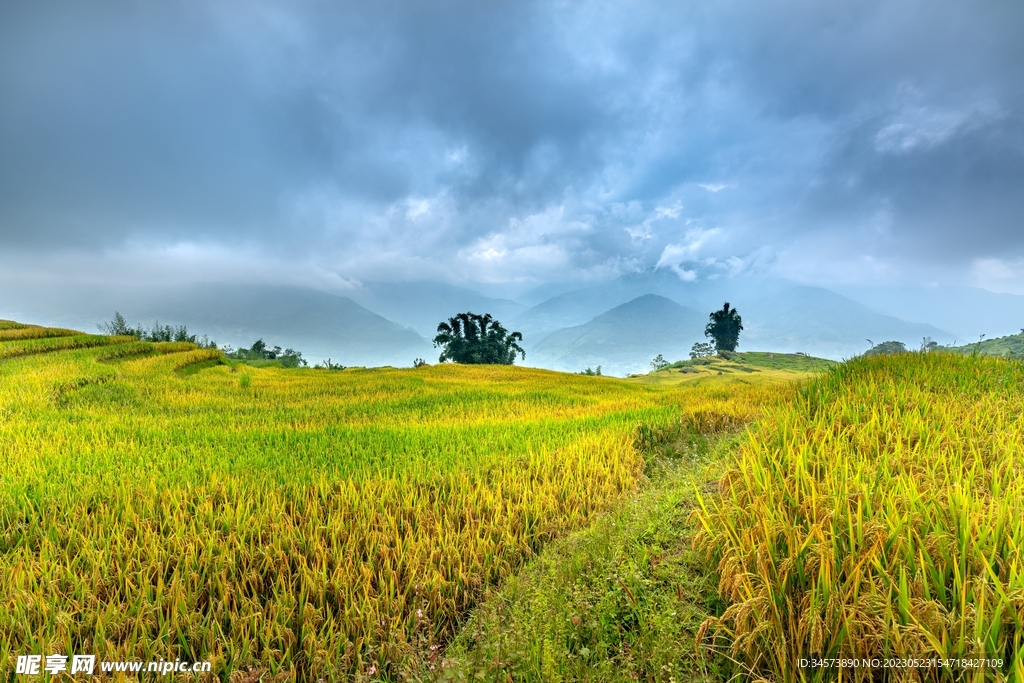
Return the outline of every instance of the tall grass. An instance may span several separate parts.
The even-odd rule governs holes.
[[[843,671],[844,679],[875,679],[882,675],[901,680],[1024,680],[1024,402],[1024,365],[995,359],[932,353],[895,355],[850,361],[809,384],[791,404],[768,408],[720,484],[720,498],[706,497],[699,516],[703,529],[695,543],[718,561],[721,593],[731,604],[722,616],[705,623],[706,638],[740,664],[740,673],[777,681],[838,680],[838,669],[801,667],[801,659],[925,658],[998,660],[994,666],[891,670],[867,667]]]

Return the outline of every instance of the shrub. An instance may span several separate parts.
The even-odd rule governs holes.
[[[907,352],[906,346],[903,342],[895,341],[886,341],[873,346],[863,355],[868,356],[888,355]]]
[[[279,360],[282,367],[293,368],[309,365],[302,357],[302,353],[289,348],[282,350],[280,346],[268,347],[261,337],[249,349],[243,348],[234,351],[230,346],[225,346],[223,350],[225,355],[229,358],[240,360]]]
[[[714,356],[716,351],[715,344],[712,342],[697,342],[692,347],[689,355],[692,360]]]

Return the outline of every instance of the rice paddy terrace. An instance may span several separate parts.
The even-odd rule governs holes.
[[[251,668],[304,680],[362,674],[396,675],[401,664],[447,640],[486,588],[501,581],[553,538],[580,527],[640,484],[644,462],[632,442],[636,424],[678,420],[681,409],[742,417],[754,410],[752,402],[732,401],[728,392],[666,391],[614,380],[511,367],[438,366],[401,370],[289,370],[220,364],[221,353],[182,343],[155,343],[7,323],[0,336],[0,569],[0,661],[25,652],[90,652],[111,659],[208,659],[219,673]]]
[[[106,659],[209,659],[216,679],[249,675],[252,680],[421,680],[481,601],[559,539],[585,529],[645,487],[650,433],[680,428],[709,437],[749,426],[721,463],[722,481],[705,487],[688,522],[723,596],[723,609],[709,615],[700,637],[735,662],[735,672],[752,679],[837,680],[837,670],[798,668],[801,657],[864,656],[985,658],[994,662],[955,674],[985,680],[1021,678],[1024,609],[1023,370],[1011,361],[947,354],[914,354],[849,362],[804,383],[783,382],[778,370],[644,381],[582,376],[515,367],[440,365],[413,369],[333,370],[264,368],[227,363],[217,350],[0,322],[0,666],[7,676],[20,653],[90,653]],[[561,666],[585,666],[597,647],[565,634]],[[497,658],[484,678],[509,681],[512,670]],[[566,619],[559,629],[585,628],[587,621]],[[639,585],[628,592],[635,607],[644,601]],[[914,669],[920,679],[954,675]],[[514,678],[544,680],[545,668]]]

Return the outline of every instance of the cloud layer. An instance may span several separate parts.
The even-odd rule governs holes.
[[[535,282],[598,279],[654,265],[694,278],[693,263],[716,264],[723,274],[756,268],[815,283],[933,278],[976,282],[1024,256],[1024,81],[1020,77],[1024,8],[1017,3],[895,1],[820,3],[802,0],[770,4],[736,0],[697,3],[431,2],[118,2],[5,5],[0,11],[0,262],[9,273],[64,275],[141,272],[152,277],[221,277],[319,283],[338,289],[359,279],[438,279],[486,282]]]

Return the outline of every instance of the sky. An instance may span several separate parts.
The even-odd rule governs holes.
[[[524,287],[556,282],[588,283],[647,268],[671,268],[682,280],[756,272],[818,286],[957,283],[1024,295],[1024,3],[940,0],[613,2],[381,2],[115,1],[0,4],[0,271],[23,282],[173,283],[211,280],[302,284],[340,292],[366,281],[432,280]]]

